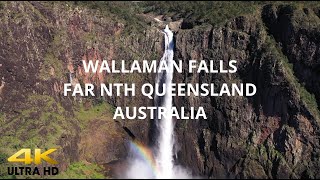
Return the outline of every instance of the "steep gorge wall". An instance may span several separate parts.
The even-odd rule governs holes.
[[[316,65],[318,60],[317,56],[319,43],[315,42],[317,37],[310,37],[310,43],[306,38],[304,44],[309,44],[309,48],[291,41],[291,45],[283,41],[283,47],[289,47],[293,49],[283,52],[273,38],[278,39],[279,33],[273,33],[272,28],[279,26],[269,26],[270,35],[265,27],[268,23],[261,19],[261,15],[258,11],[256,15],[239,17],[227,23],[224,27],[216,28],[209,26],[195,28],[188,30],[180,30],[176,36],[176,59],[200,59],[224,60],[226,65],[229,60],[234,59],[238,60],[238,72],[234,74],[193,74],[183,73],[175,76],[175,82],[202,83],[212,83],[220,84],[224,82],[234,83],[245,82],[254,83],[257,87],[257,94],[252,97],[184,97],[175,98],[175,105],[179,106],[205,106],[208,120],[188,121],[179,120],[177,124],[178,141],[180,150],[178,155],[180,162],[193,169],[196,174],[202,174],[206,177],[249,178],[294,178],[307,177],[311,178],[318,177],[317,169],[319,169],[319,109],[310,102],[316,100],[305,98],[311,94],[302,87],[294,76],[303,73],[309,74],[308,81],[313,82],[319,79],[316,73],[319,69]],[[291,19],[277,22],[281,25],[284,34],[289,34],[290,28],[284,25],[291,24]],[[299,61],[303,63],[311,62],[310,66],[306,70],[299,65],[293,62],[293,72],[286,58],[292,62]],[[316,92],[317,84],[308,87],[309,92]],[[305,34],[310,34],[317,30],[305,28]],[[311,56],[307,61],[302,58],[303,54]],[[312,18],[313,11],[309,9]],[[313,69],[314,73],[307,73]]]
[[[100,83],[127,82],[135,82],[138,86],[147,81],[151,81],[148,76],[112,74],[85,74],[81,60],[113,60],[132,59],[156,57],[161,50],[160,34],[157,29],[150,28],[140,34],[143,38],[136,36],[124,36],[124,25],[122,21],[112,16],[108,17],[97,11],[74,5],[70,3],[32,2],[1,2],[0,43],[1,52],[0,59],[0,113],[1,156],[6,157],[16,151],[16,148],[23,146],[47,148],[58,147],[62,149],[57,156],[61,170],[65,170],[70,163],[83,160],[93,163],[103,164],[127,156],[126,144],[130,138],[121,127],[129,127],[141,139],[147,142],[148,128],[148,121],[125,121],[118,123],[112,120],[112,106],[141,106],[147,103],[151,105],[152,101],[146,102],[139,93],[135,98],[118,97],[100,98],[63,97],[63,84],[69,82],[74,83],[92,83],[98,87]],[[104,101],[111,105],[99,104]]]
[[[175,74],[174,82],[201,83],[215,83],[219,85],[224,82],[230,83],[251,82],[257,86],[257,94],[252,97],[175,97],[174,104],[178,107],[204,106],[208,120],[179,120],[176,125],[178,162],[190,168],[195,174],[210,178],[223,177],[234,178],[245,177],[277,178],[319,177],[316,171],[320,168],[319,131],[319,116],[309,92],[314,93],[319,103],[318,85],[319,53],[318,29],[314,28],[319,20],[318,11],[311,9],[304,10],[292,9],[288,13],[307,12],[300,21],[286,17],[288,7],[266,6],[252,15],[237,17],[219,28],[204,24],[186,29],[178,29],[175,35],[175,59],[181,59],[185,61],[184,67],[188,69],[186,61],[191,59],[222,60],[227,64],[228,60],[234,59],[238,61],[236,74],[188,74],[186,70],[181,74]],[[105,16],[96,11],[81,7],[74,7],[67,3],[9,2],[1,6],[0,41],[0,97],[1,123],[0,132],[1,153],[10,154],[32,136],[41,135],[41,139],[27,142],[40,147],[58,145],[64,150],[58,155],[64,169],[72,162],[83,160],[94,163],[102,164],[125,158],[127,154],[126,142],[131,139],[123,130],[123,126],[128,128],[137,138],[144,142],[152,141],[150,129],[154,128],[150,120],[139,120],[115,122],[110,117],[111,112],[102,112],[102,116],[93,116],[99,111],[92,111],[100,101],[105,101],[114,106],[140,106],[153,105],[153,101],[139,95],[133,98],[121,96],[103,99],[62,97],[62,85],[72,79],[72,83],[83,82],[99,83],[126,82],[135,82],[139,88],[145,82],[153,83],[155,78],[153,74],[144,75],[134,74],[129,76],[113,74],[88,75],[83,73],[81,60],[100,59],[114,60],[149,59],[160,59],[162,51],[162,35],[156,27],[148,25],[138,33],[126,34],[123,21],[112,16]],[[309,27],[300,28],[307,19],[313,19],[309,23]],[[288,61],[294,65],[292,70]],[[112,112],[112,108],[103,107]],[[278,47],[279,42],[284,49]],[[86,114],[93,115],[87,118]]]

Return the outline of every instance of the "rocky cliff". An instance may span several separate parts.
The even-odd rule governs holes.
[[[208,76],[207,74],[184,74],[176,76],[176,81],[193,83],[198,82],[202,83],[243,82],[250,82],[256,84],[258,91],[254,97],[241,97],[233,98],[227,97],[215,98],[211,97],[191,98],[181,98],[174,100],[178,106],[205,106],[210,118],[206,120],[184,122],[178,123],[179,142],[190,142],[186,144],[181,144],[180,159],[187,165],[194,168],[198,173],[208,175],[208,177],[247,178],[286,178],[317,177],[316,171],[319,167],[319,110],[316,102],[302,84],[307,83],[304,79],[299,78],[304,72],[317,80],[317,55],[319,46],[314,42],[317,36],[310,36],[310,42],[303,42],[303,44],[314,44],[300,49],[300,43],[291,42],[292,44],[282,42],[285,46],[279,46],[278,36],[280,32],[273,32],[273,27],[277,28],[277,25],[270,25],[268,21],[279,23],[284,26],[284,22],[272,20],[271,16],[286,9],[293,9],[289,6],[279,7],[267,6],[263,9],[262,20],[260,13],[251,16],[237,17],[220,28],[205,27],[177,32],[176,39],[177,49],[176,53],[177,59],[222,59],[227,62],[232,59],[238,59],[238,73],[234,75],[226,75],[216,74]],[[300,63],[310,62],[310,66],[298,70],[296,62],[299,57],[295,54],[309,54],[307,59],[300,59]],[[286,35],[292,30],[288,27],[283,27],[281,33]],[[292,49],[290,54],[285,47],[296,47],[298,52]],[[310,92],[316,92],[316,83],[310,88]],[[318,30],[305,28],[307,34]],[[309,10],[310,16],[316,16],[314,12]],[[286,24],[291,24],[292,19],[287,19]],[[305,77],[308,81],[312,81],[312,77]],[[294,39],[300,39],[297,37],[290,37]],[[312,53],[315,57],[310,57]]]
[[[156,17],[166,22],[175,32],[175,59],[183,59],[185,68],[189,59],[222,61],[226,63],[232,59],[237,60],[237,74],[190,74],[185,70],[181,74],[175,73],[174,82],[201,83],[214,83],[220,85],[225,82],[230,83],[250,82],[257,86],[257,94],[252,97],[176,97],[173,104],[178,107],[204,107],[209,118],[205,120],[178,120],[176,124],[177,154],[177,162],[187,167],[196,175],[213,178],[319,178],[317,171],[320,167],[320,115],[319,111],[320,99],[319,63],[320,29],[319,8],[315,6],[284,4],[258,4],[250,13],[240,14],[215,24],[205,19],[193,19],[191,14],[169,13],[165,16],[160,16],[156,10],[147,13],[135,12],[135,16],[129,17],[110,9],[99,6],[70,3],[28,2],[6,2],[0,4],[0,50],[0,137],[0,158],[5,158],[22,147],[60,148],[57,158],[62,172],[76,162],[84,162],[88,164],[110,164],[124,160],[127,155],[127,142],[134,136],[144,142],[153,143],[155,134],[153,120],[113,121],[112,117],[114,106],[152,106],[154,102],[138,94],[134,97],[122,97],[98,98],[63,97],[63,83],[95,83],[134,82],[139,86],[147,82],[154,83],[155,75],[88,74],[84,73],[81,60],[105,60],[160,59],[162,51],[162,36],[158,29],[163,27],[152,18]],[[107,172],[106,176],[113,176]]]

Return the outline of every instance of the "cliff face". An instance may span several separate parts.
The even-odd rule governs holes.
[[[257,87],[257,94],[253,97],[224,97],[176,98],[175,103],[179,106],[204,106],[208,115],[208,120],[180,122],[176,125],[181,149],[179,159],[198,173],[208,175],[208,177],[247,178],[285,178],[316,177],[319,166],[319,115],[315,100],[307,98],[311,95],[298,83],[303,81],[297,81],[295,75],[306,73],[311,77],[304,77],[310,81],[318,78],[307,71],[318,71],[316,64],[318,60],[311,57],[300,61],[300,65],[296,64],[297,58],[302,58],[303,54],[310,56],[310,51],[314,50],[314,57],[318,52],[319,43],[313,43],[317,37],[310,36],[310,42],[303,42],[303,44],[314,44],[309,48],[298,48],[302,44],[290,41],[291,44],[283,42],[284,47],[292,47],[291,51],[286,48],[280,49],[273,37],[278,40],[279,33],[272,32],[272,27],[279,27],[270,25],[265,20],[273,19],[265,12],[270,6],[264,8],[264,16],[262,20],[259,14],[234,19],[221,28],[204,27],[196,29],[184,30],[179,31],[176,36],[176,59],[211,59],[216,60],[223,59],[227,65],[228,60],[234,59],[238,60],[238,74],[227,75],[215,74],[181,74],[176,76],[176,82],[200,83],[247,82],[254,83]],[[287,35],[291,29],[284,24],[291,24],[291,19],[287,19],[288,22],[274,21],[281,24],[282,34]],[[298,68],[307,61],[311,64],[304,70]],[[317,30],[305,28],[306,35]],[[311,87],[310,92],[316,91],[316,87]],[[287,60],[293,63],[293,71]],[[310,16],[315,15],[313,11],[309,10]],[[292,39],[300,39],[292,34]],[[293,48],[300,49],[297,53]],[[265,26],[269,27],[269,34]],[[189,142],[184,144],[180,142]]]
[[[281,44],[283,49],[283,52],[292,64],[295,74],[300,82],[304,83],[307,89],[314,94],[319,106],[319,78],[316,77],[319,75],[319,27],[320,29],[319,10],[315,8],[315,9],[302,8],[298,9],[291,6],[281,6],[277,7],[268,5],[263,8],[262,15],[269,32],[273,35],[277,42]]]
[[[125,82],[131,82],[135,79],[138,86],[151,79],[134,74],[130,76],[111,74],[85,74],[81,60],[112,60],[133,59],[141,56],[147,59],[151,56],[157,56],[155,49],[161,47],[158,41],[160,36],[153,28],[142,33],[144,40],[134,36],[123,36],[123,23],[115,17],[107,17],[96,11],[81,7],[76,7],[71,3],[7,2],[1,3],[0,44],[1,51],[0,62],[1,85],[0,83],[1,155],[4,159],[22,147],[35,147],[48,148],[59,147],[63,150],[58,152],[59,166],[63,172],[71,162],[84,161],[101,164],[110,162],[126,156],[126,143],[130,138],[121,127],[127,126],[140,132],[139,137],[146,139],[148,132],[148,121],[116,122],[112,120],[113,106],[141,106],[146,103],[138,93],[135,98],[113,97],[106,99],[99,98],[63,97],[63,83],[92,83],[98,86],[100,83]],[[148,38],[149,34],[154,35]]]
[[[185,71],[174,75],[174,82],[201,83],[214,83],[220,85],[225,82],[230,83],[250,82],[257,86],[257,94],[252,97],[176,97],[173,104],[178,107],[204,107],[208,120],[178,120],[175,128],[177,143],[178,162],[192,170],[195,174],[212,178],[298,178],[302,177],[319,178],[317,171],[320,167],[319,110],[320,94],[319,67],[319,9],[302,8],[285,5],[267,5],[250,15],[240,16],[230,20],[222,26],[214,27],[205,23],[194,26],[180,19],[169,24],[175,31],[175,59],[183,59],[187,69],[187,59],[224,61],[226,65],[231,58],[237,60],[238,71],[234,74],[189,74]],[[23,146],[50,148],[57,146],[62,149],[57,156],[61,162],[59,165],[64,171],[71,162],[86,161],[91,163],[104,164],[124,159],[127,153],[128,132],[144,142],[154,142],[154,125],[152,120],[116,121],[112,120],[113,106],[152,106],[153,102],[138,93],[136,97],[85,98],[75,97],[63,97],[63,83],[94,83],[97,87],[100,83],[127,82],[135,82],[137,87],[147,82],[154,83],[155,74],[142,75],[138,74],[129,75],[113,74],[85,74],[80,60],[161,59],[163,37],[149,15],[139,15],[145,26],[139,33],[126,33],[125,21],[111,14],[107,16],[98,11],[66,3],[10,2],[1,4],[0,41],[0,113],[1,155],[6,156]]]

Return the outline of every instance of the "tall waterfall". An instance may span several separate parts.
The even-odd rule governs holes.
[[[138,142],[134,141],[130,143],[130,150],[133,156],[130,160],[129,168],[127,170],[124,177],[120,178],[135,178],[142,179],[146,178],[150,179],[152,178],[163,179],[176,178],[181,179],[192,178],[191,174],[184,168],[180,166],[174,164],[173,154],[174,155],[173,149],[174,145],[174,122],[172,118],[172,92],[171,85],[173,77],[173,51],[174,45],[173,38],[173,34],[167,25],[165,29],[161,32],[165,34],[165,50],[160,62],[165,63],[169,67],[162,71],[157,74],[156,82],[161,86],[166,85],[166,91],[165,95],[161,97],[155,96],[155,102],[154,102],[157,107],[164,107],[167,111],[162,119],[157,119],[157,129],[159,132],[159,136],[157,140],[157,147],[153,147],[154,152],[148,147]]]
[[[159,72],[157,76],[157,83],[162,84],[160,83],[165,83],[167,88],[166,89],[166,93],[164,97],[163,96],[163,101],[161,106],[167,110],[166,114],[158,123],[159,133],[160,133],[158,141],[158,149],[156,158],[156,162],[160,172],[157,174],[157,178],[173,178],[173,156],[174,134],[174,124],[172,118],[171,110],[172,106],[172,94],[171,85],[173,77],[173,47],[174,49],[173,34],[169,28],[167,24],[166,27],[162,32],[163,32],[165,36],[165,51],[161,61],[165,61],[168,67],[168,72]],[[155,100],[157,101],[160,99],[156,96]],[[159,103],[155,102],[157,104]]]

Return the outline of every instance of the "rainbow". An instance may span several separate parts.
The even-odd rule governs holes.
[[[136,140],[132,141],[130,141],[130,145],[136,154],[137,154],[149,165],[152,170],[152,172],[155,178],[156,177],[158,173],[159,175],[159,170],[156,164],[152,150],[146,146],[142,143]]]

